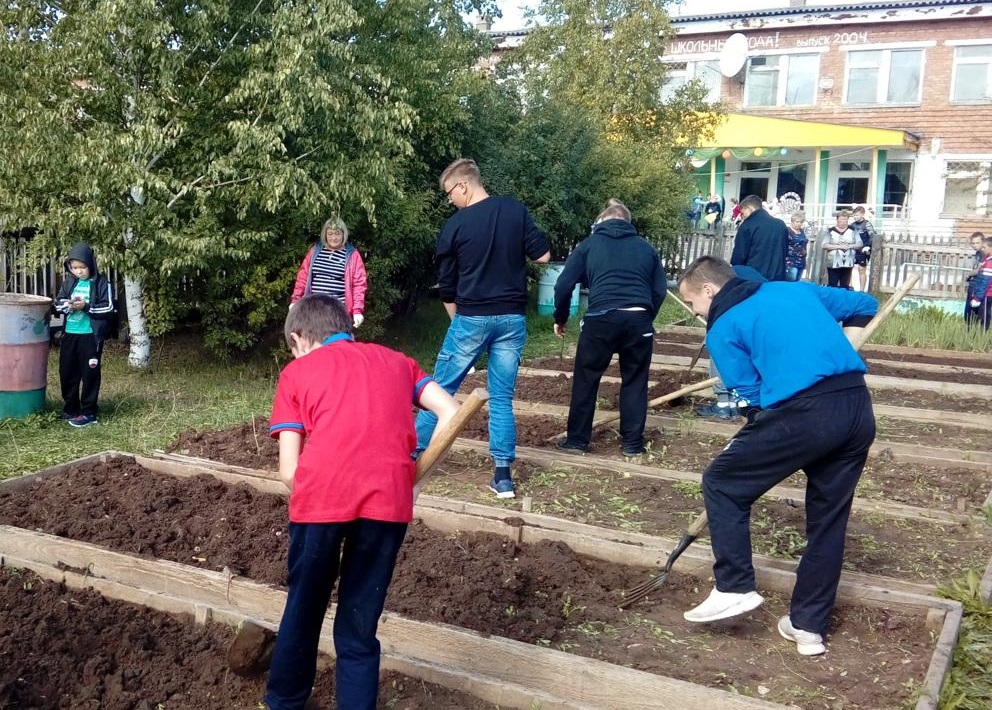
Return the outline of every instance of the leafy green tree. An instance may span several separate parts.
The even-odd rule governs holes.
[[[220,0],[199,4],[169,0],[38,0],[6,3],[0,12],[6,34],[0,49],[0,136],[5,142],[5,160],[0,163],[0,229],[31,224],[41,228],[40,249],[86,238],[100,253],[103,262],[124,272],[133,366],[148,364],[147,312],[154,332],[164,332],[180,317],[197,310],[215,331],[214,345],[246,347],[263,324],[284,312],[292,266],[302,258],[306,243],[329,213],[340,213],[379,225],[378,204],[401,204],[423,165],[414,151],[444,135],[431,124],[457,101],[458,78],[466,75],[480,52],[478,38],[465,27],[460,15],[479,3]],[[387,253],[374,242],[382,234],[373,229],[367,234],[371,251]],[[441,138],[433,157],[448,149]]]
[[[661,58],[674,35],[664,3],[656,0],[543,0],[536,10],[544,22],[529,33],[519,48],[506,52],[498,65],[502,77],[520,89],[528,115],[519,128],[527,134],[516,141],[516,158],[533,164],[516,177],[520,191],[527,177],[540,183],[549,169],[564,173],[556,187],[544,192],[557,194],[552,205],[539,199],[540,206],[531,205],[536,214],[547,214],[561,229],[555,240],[559,249],[586,236],[589,221],[609,196],[621,198],[631,207],[640,231],[665,250],[684,226],[683,213],[693,187],[684,151],[713,129],[717,107],[706,103],[703,87],[691,82],[666,103],[660,92],[670,72]],[[561,143],[544,139],[548,122],[560,123],[554,133],[572,136]],[[565,220],[569,210],[583,211]],[[549,149],[544,156],[535,153],[542,148]]]

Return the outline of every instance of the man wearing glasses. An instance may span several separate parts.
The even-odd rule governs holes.
[[[550,248],[544,233],[536,227],[524,205],[512,197],[490,196],[482,184],[479,168],[473,159],[459,159],[450,164],[439,177],[440,187],[457,211],[442,227],[436,250],[439,292],[451,322],[437,358],[433,380],[453,395],[483,353],[488,353],[489,429],[490,449],[495,471],[489,488],[500,498],[515,497],[510,468],[515,456],[516,436],[512,400],[521,354],[526,338],[527,258],[539,263],[550,262]],[[417,454],[425,449],[438,419],[430,412],[422,409],[416,418]]]

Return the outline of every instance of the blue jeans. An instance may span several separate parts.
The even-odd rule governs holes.
[[[512,403],[522,350],[526,340],[526,323],[524,315],[464,316],[456,314],[449,327],[435,365],[434,380],[451,395],[456,392],[473,366],[484,352],[488,353],[487,375],[490,450],[495,466],[509,466],[515,458],[516,434]],[[436,414],[422,409],[416,419],[417,455],[426,448],[437,422]]]
[[[271,710],[302,710],[311,693],[315,677],[319,637],[332,590],[340,572],[337,609],[333,629],[336,658],[335,662],[337,707],[352,710],[375,710],[379,683],[380,647],[376,632],[397,556],[407,528],[407,524],[358,519],[343,523],[289,523],[290,543],[288,559],[288,594],[274,649],[265,701]]]

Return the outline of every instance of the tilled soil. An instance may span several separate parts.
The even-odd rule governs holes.
[[[685,623],[680,612],[702,599],[710,584],[678,574],[660,595],[626,612],[616,608],[621,592],[652,573],[580,556],[562,543],[519,545],[495,535],[479,533],[444,535],[413,523],[399,561],[386,608],[423,621],[444,622],[664,674],[809,708],[881,709],[901,707],[925,672],[933,644],[921,614],[843,604],[835,613],[829,635],[830,650],[824,658],[802,659],[774,631],[775,619],[786,611],[786,599],[770,593],[765,606],[746,617],[701,627]],[[118,549],[218,570],[225,568],[263,582],[282,584],[285,577],[285,500],[281,496],[262,494],[244,485],[228,486],[206,475],[182,480],[148,472],[128,458],[79,465],[24,489],[0,492],[0,522],[62,535]],[[19,644],[12,653],[23,654],[38,646],[55,656],[46,640],[44,646]]]
[[[909,443],[931,447],[982,451],[988,447],[988,433],[980,429],[935,423],[927,423],[891,418],[884,418],[879,421],[877,439]],[[566,406],[570,403],[571,379],[563,374],[555,376],[547,375],[518,376],[515,397],[519,401]],[[684,385],[676,372],[652,371],[651,376],[652,386],[649,391],[649,399],[674,391]],[[669,405],[659,406],[655,411],[660,414],[696,418],[694,410],[702,401],[688,397]],[[617,410],[620,384],[600,383],[598,402],[600,410]],[[934,395],[942,398],[941,403],[951,403],[969,408],[961,411],[972,411],[988,415],[991,405],[985,400],[965,400],[937,395],[933,393],[916,392],[912,395]],[[887,399],[902,398],[901,406],[922,407],[915,396],[907,397],[907,393],[900,390],[873,390],[872,395],[873,402],[882,403]],[[467,380],[461,391],[466,392],[475,387],[485,385],[484,374],[477,373]],[[690,378],[686,377],[684,384],[706,379],[697,373]],[[610,371],[617,367],[612,365]]]
[[[101,708],[105,710],[153,710],[157,708],[211,710],[258,710],[265,691],[265,677],[241,678],[228,670],[226,653],[233,634],[230,627],[217,624],[197,626],[189,616],[175,616],[136,605],[108,599],[91,590],[76,590],[45,580],[28,571],[6,567],[0,568],[0,608],[3,612],[3,631],[0,635],[0,708]],[[378,708],[413,710],[484,710],[494,707],[470,696],[394,673],[383,673]],[[313,697],[320,702],[311,707],[329,708],[334,694],[334,677],[331,659],[321,658]]]
[[[913,408],[975,413],[985,415],[990,413],[990,403],[984,398],[947,395],[925,390],[881,388],[870,388],[874,403]],[[872,365],[869,373],[922,380],[957,382],[971,382],[975,384],[992,384],[992,373],[973,378],[969,375],[954,372],[942,373],[925,373],[893,365]],[[679,371],[652,370],[649,379],[656,384],[649,394],[649,399],[665,394],[691,383],[709,378],[707,374],[695,371],[691,374],[683,374]],[[523,365],[527,367],[571,372],[574,362],[572,358],[545,357],[526,361]],[[552,394],[553,399],[544,400],[534,399],[526,388],[526,380],[535,378],[522,376],[517,381],[516,398],[568,405],[568,396]],[[617,406],[611,395],[619,391],[619,386],[602,383],[600,389],[601,397],[611,396],[610,400],[603,400],[604,406],[608,401],[610,409]],[[472,387],[485,385],[484,373],[476,373],[470,381]],[[612,377],[620,377],[619,367],[615,362],[606,369],[605,374]],[[691,412],[690,402],[686,400],[671,408]],[[680,352],[672,353],[691,357],[696,352],[693,347]],[[564,390],[570,394],[570,379]]]

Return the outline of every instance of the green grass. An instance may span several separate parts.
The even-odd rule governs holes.
[[[992,352],[992,330],[987,331],[977,328],[967,328],[961,316],[949,314],[932,307],[920,307],[907,312],[893,312],[870,339],[872,344],[944,349],[979,352]]]

